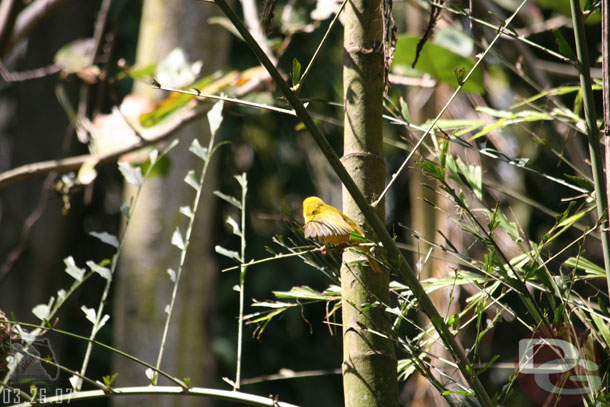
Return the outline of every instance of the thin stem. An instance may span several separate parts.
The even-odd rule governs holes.
[[[104,349],[108,350],[119,355],[137,363],[147,368],[155,369],[155,367],[148,363],[130,354],[96,340],[92,340],[87,337],[56,328],[49,327],[44,330],[73,338],[89,342]],[[170,374],[159,369],[156,369],[158,373],[182,388],[187,389],[188,387],[183,381],[170,375]],[[16,323],[12,322],[8,322],[11,324],[29,327],[35,327],[38,325],[22,322]]]
[[[310,71],[319,54],[331,31],[335,24],[338,20],[340,15],[347,4],[348,0],[345,0],[342,4],[340,8],[331,22],[328,28],[313,55],[311,58],[309,63],[300,78],[298,84],[296,91],[298,94]]]
[[[91,355],[93,344],[93,340],[100,328],[101,321],[103,320],[103,314],[106,302],[118,263],[119,256],[122,250],[125,240],[126,232],[130,224],[135,205],[142,190],[142,182],[137,188],[135,195],[130,201],[129,210],[123,231],[118,244],[117,250],[112,260],[109,276],[106,281],[106,284],[97,310],[95,322],[92,327],[91,332],[80,372],[80,376],[85,376],[86,371]],[[143,179],[149,176],[157,160],[149,166],[149,167]],[[80,390],[83,382],[82,378],[79,377],[74,388]],[[175,144],[171,144],[160,154],[164,157]]]
[[[600,132],[597,123],[597,117],[592,89],[592,84],[589,69],[589,58],[582,14],[578,0],[570,0],[575,40],[578,62],[579,77],[582,90],[584,112],[587,129],[590,159],[593,176],[598,217],[600,218],[600,229],[605,271],[608,284],[608,290],[610,295],[610,232],[608,228],[608,198],[606,193],[603,168],[603,161],[600,146]]]
[[[246,205],[247,183],[246,173],[242,173],[241,177],[238,179],[242,187],[241,208],[241,229],[240,234],[241,240],[240,271],[239,300],[238,332],[237,343],[236,377],[233,388],[236,391],[240,389],[241,381],[241,368],[242,354],[243,332],[244,310],[244,301],[245,281],[246,271],[247,267],[245,263],[245,257],[246,241],[245,237],[246,221]]]
[[[445,344],[456,359],[460,370],[473,389],[480,403],[484,406],[493,406],[491,399],[477,376],[460,343],[452,334],[421,285],[417,277],[397,247],[395,242],[386,229],[384,224],[377,216],[343,165],[332,147],[297,96],[248,31],[242,22],[225,0],[215,0],[214,4],[219,7],[239,32],[261,63],[265,67],[276,84],[280,89],[306,127],[346,189],[362,212],[368,223],[386,249],[389,257],[417,299],[422,310],[429,318]]]
[[[170,302],[168,309],[156,364],[156,370],[160,369],[163,356],[169,331],[169,327],[173,313],[179,285],[184,267],[185,260],[189,245],[196,214],[203,189],[204,180],[212,157],[216,131],[211,132],[207,151],[208,151],[207,159],[204,159],[204,165],[200,175],[192,208],[192,213],[190,214],[187,229],[185,234],[183,247],[181,247],[181,252],[178,270],[176,274],[174,285]],[[155,385],[157,384],[158,375],[155,373],[152,379],[152,384]],[[178,229],[175,233],[179,233]]]

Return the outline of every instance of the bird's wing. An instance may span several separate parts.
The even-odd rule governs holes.
[[[320,238],[332,236],[349,236],[351,232],[355,230],[353,226],[344,219],[341,213],[336,213],[328,211],[323,213],[312,216],[304,226],[305,238]]]

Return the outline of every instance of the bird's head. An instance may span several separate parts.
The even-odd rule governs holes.
[[[303,216],[306,220],[312,216],[318,210],[326,204],[319,198],[315,196],[307,197],[303,202]]]

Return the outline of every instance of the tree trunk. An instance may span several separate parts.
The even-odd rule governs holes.
[[[124,252],[121,263],[115,305],[115,342],[117,347],[154,365],[158,354],[166,315],[165,308],[170,301],[173,285],[167,273],[168,268],[178,269],[179,251],[170,244],[172,234],[177,226],[186,227],[186,218],[179,214],[179,207],[192,204],[194,191],[182,181],[188,170],[200,171],[203,162],[188,151],[192,138],[199,137],[201,145],[207,145],[209,134],[208,122],[203,119],[184,128],[176,136],[181,142],[170,154],[171,170],[167,176],[147,180],[141,193],[127,233]],[[210,342],[211,338],[210,329],[216,271],[212,256],[211,227],[214,208],[211,191],[215,189],[216,179],[215,165],[211,165],[205,180],[205,189],[200,202],[183,273],[161,368],[180,378],[189,377],[193,386],[207,386],[215,381],[215,373]],[[200,2],[147,0],[144,5],[136,63],[142,66],[161,60],[175,47],[182,47],[190,60],[203,60],[205,75],[223,66],[227,58],[228,36],[227,31],[205,22],[218,10]],[[113,399],[114,405],[180,406],[191,405],[203,406],[210,402],[196,398],[143,396],[139,400],[118,398]],[[123,358],[115,357],[113,370],[118,373],[117,385],[137,385],[148,384],[143,367]],[[136,87],[137,94],[159,98],[163,94],[159,91],[153,91],[148,83]],[[161,378],[158,384],[167,384]]]
[[[381,1],[354,0],[348,3],[345,10],[344,61],[344,87],[345,119],[343,164],[365,196],[370,201],[378,197],[384,186],[385,174],[382,147],[382,119],[384,79],[383,17]],[[343,300],[342,314],[343,324],[343,377],[345,406],[398,406],[396,358],[392,341],[370,331],[389,334],[391,327],[383,305],[367,306],[378,301],[389,304],[389,271],[374,272],[359,252],[346,250],[341,273]],[[364,217],[345,189],[343,195],[343,211],[360,225],[364,225]],[[377,206],[377,213],[380,219],[385,219],[383,202]]]

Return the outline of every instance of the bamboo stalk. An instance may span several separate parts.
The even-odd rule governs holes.
[[[595,189],[595,195],[598,215],[600,219],[600,229],[604,263],[609,292],[610,294],[610,232],[608,228],[608,202],[600,143],[600,132],[597,125],[597,116],[593,94],[587,45],[582,13],[578,0],[570,0],[571,9],[577,57],[577,65],[582,92],[584,112],[588,141],[591,166]]]

